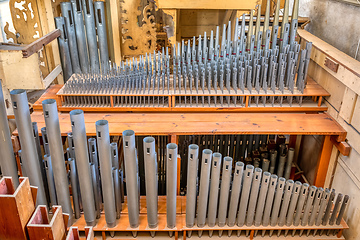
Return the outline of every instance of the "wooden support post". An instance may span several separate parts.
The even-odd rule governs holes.
[[[102,239],[105,240],[106,240],[106,235],[105,231],[102,231]]]
[[[171,16],[173,20],[173,28],[168,30],[167,35],[168,38],[171,46],[172,46],[177,43],[177,34],[176,36],[178,29],[178,25],[179,27],[178,20],[180,11],[178,11],[175,9],[163,9],[163,12]]]
[[[320,96],[318,102],[318,107],[320,107],[322,103],[322,96]]]
[[[27,240],[26,226],[35,208],[35,204],[33,200],[32,192],[28,178],[20,178],[20,184],[16,190],[14,189],[12,179],[11,177],[5,177],[0,180],[0,230],[0,240],[11,240],[16,239],[20,240],[22,239]]]
[[[249,96],[246,96],[245,99],[245,107],[248,107],[249,105]]]
[[[175,240],[178,240],[178,231],[175,231],[175,235],[174,233],[175,237]]]
[[[250,233],[250,240],[253,240],[254,236],[254,230],[251,230]]]
[[[183,232],[183,240],[186,240],[187,231],[185,229]]]
[[[113,109],[114,105],[113,96],[110,96],[110,104]]]
[[[337,234],[337,238],[340,238],[342,236],[343,230],[344,229],[340,229],[338,233]]]
[[[324,140],[321,153],[318,161],[315,176],[314,185],[318,187],[323,187],[325,183],[326,176],[330,160],[331,154],[331,152],[333,145],[331,141],[331,137],[332,136],[328,135],[324,136]]]
[[[295,148],[297,139],[297,135],[290,135],[289,144],[289,148]]]
[[[121,23],[120,5],[120,1],[114,0],[107,0],[106,3],[107,26],[107,28],[109,35],[108,40],[109,52],[112,63],[113,62],[117,64],[121,62],[122,58],[121,53],[121,42],[122,42],[120,30],[121,30],[121,26],[120,21]]]
[[[62,210],[61,206],[53,206],[52,209],[53,215],[50,222],[47,209],[47,206],[43,205],[39,205],[27,225],[28,234],[29,236],[29,240],[45,239],[56,240],[63,240],[66,236],[66,227],[64,221]]]

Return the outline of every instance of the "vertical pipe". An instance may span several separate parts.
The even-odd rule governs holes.
[[[119,165],[118,150],[118,146],[116,142],[112,142],[110,145],[111,149],[112,161],[112,167],[117,168],[115,169],[119,169]]]
[[[46,154],[50,155],[50,149],[48,140],[48,136],[46,131],[46,127],[42,127],[44,128],[41,128],[41,132],[42,136],[43,144],[45,154]]]
[[[73,206],[74,206],[75,218],[76,219],[80,218],[80,201],[78,189],[78,178],[76,168],[76,164],[74,159],[73,158],[69,158],[67,162],[69,166],[70,174],[70,179],[72,192]]]
[[[72,8],[72,4],[69,2],[61,2],[60,4],[62,16],[64,17],[64,21],[66,30],[68,35],[68,43],[70,52],[71,62],[74,73],[81,73],[77,44],[76,39],[75,29],[73,12]]]
[[[313,200],[314,200],[317,188],[315,186],[311,186],[309,189],[309,191],[305,206],[302,218],[301,223],[302,226],[306,226],[308,223],[309,218],[310,210],[311,209],[313,204]]]
[[[249,200],[249,204],[247,213],[246,224],[248,226],[252,226],[254,221],[255,212],[255,208],[258,201],[258,197],[260,184],[261,181],[262,171],[260,168],[255,168],[255,170],[252,183],[250,196]]]
[[[101,69],[103,73],[106,73],[109,69],[109,61],[108,44],[107,39],[106,20],[105,15],[104,2],[102,1],[95,1],[94,4],[94,10],[96,26],[98,38],[99,49],[100,55]]]
[[[242,162],[236,162],[233,180],[230,199],[228,215],[228,225],[231,227],[235,225],[236,215],[238,208],[242,182],[244,167],[244,163]],[[219,227],[220,225],[220,220],[219,222]]]
[[[101,186],[101,182],[99,170],[99,164],[97,148],[96,143],[96,139],[94,138],[89,138],[88,141],[88,150],[90,159],[90,163],[94,165],[91,171],[93,182],[92,181],[93,186],[94,196],[95,206],[97,217],[98,218],[100,218],[101,214],[101,205],[102,201]]]
[[[186,206],[186,226],[189,227],[193,227],[195,222],[195,214],[197,195],[197,187],[198,165],[198,158],[199,146],[195,144],[190,144],[188,150],[188,154],[187,181],[187,185]]]
[[[122,135],[123,137],[124,162],[125,164],[126,186],[127,194],[128,211],[129,217],[130,227],[135,228],[139,226],[139,203],[138,180],[138,166],[136,154],[135,141],[135,134],[133,130],[125,130]]]
[[[217,153],[213,153],[212,160],[211,172],[210,189],[209,196],[208,217],[208,223],[209,227],[214,227],[216,222],[217,210],[218,204],[219,190],[220,174],[222,157],[221,153],[215,152]],[[225,162],[224,165],[225,167]]]
[[[288,213],[290,201],[293,193],[294,181],[292,180],[287,180],[286,183],[285,188],[284,192],[285,191],[281,206],[281,208],[279,216],[279,221],[278,225],[282,227],[285,223],[286,219],[287,212]]]
[[[146,193],[147,215],[147,219],[149,228],[156,228],[158,224],[158,176],[157,172],[158,172],[156,155],[155,142],[155,138],[151,137],[145,137],[143,140],[144,157],[145,169],[145,177]]]
[[[303,211],[304,204],[306,199],[306,197],[308,193],[309,188],[309,184],[305,183],[302,186],[299,196],[298,202],[297,203],[295,216],[293,225],[296,226],[298,226],[300,222]]]
[[[218,225],[221,227],[225,226],[227,214],[229,198],[230,190],[231,177],[232,171],[233,159],[230,157],[225,157],[224,160],[222,172],[222,177],[220,189],[219,209],[218,218]],[[239,167],[236,167],[235,168],[235,174],[239,175],[240,171]],[[217,209],[217,206],[214,208]],[[240,165],[236,164],[236,166]]]
[[[171,229],[175,227],[176,225],[176,205],[177,183],[177,152],[178,148],[176,144],[172,143],[168,143],[166,147],[167,150],[166,155],[166,190],[167,202],[166,206],[167,214],[167,227]]]
[[[271,174],[268,172],[264,172],[263,175],[260,190],[258,199],[259,199],[257,204],[255,216],[255,226],[260,226],[261,223],[264,210],[267,193],[268,191]]]
[[[207,206],[208,204],[209,186],[210,171],[212,159],[212,151],[209,149],[204,149],[202,153],[201,173],[200,177],[200,181],[199,200],[198,199],[199,204],[198,206],[197,223],[198,227],[204,227],[206,218]]]
[[[86,138],[86,133],[84,117],[84,112],[81,110],[72,110],[70,113],[70,118],[72,127],[73,141],[75,147],[76,167],[78,172],[80,188],[80,192],[82,197],[82,202],[85,220],[87,225],[94,226],[96,221],[94,194],[92,183],[89,163],[89,159],[87,143]]]
[[[0,137],[1,135],[0,142],[0,151],[2,156],[0,159],[0,164],[3,175],[12,177],[15,190],[19,184],[17,167],[12,144],[11,139],[10,131],[8,123],[7,115],[2,88],[2,83],[0,79]]]
[[[289,226],[293,223],[295,210],[297,202],[299,198],[299,195],[301,191],[302,186],[301,182],[297,181],[294,184],[292,196],[291,196],[289,208],[288,213],[286,217],[286,226]]]
[[[13,104],[13,108],[17,127],[19,135],[20,142],[22,149],[22,162],[26,170],[26,173],[29,178],[31,185],[38,187],[37,196],[37,205],[47,205],[47,202],[41,172],[40,166],[36,149],[36,146],[33,134],[29,108],[28,103],[27,94],[25,90],[19,90],[12,90],[10,93]]]
[[[277,173],[278,177],[283,177],[285,164],[286,160],[286,154],[281,154],[279,159],[279,163],[277,169]]]
[[[288,153],[286,165],[285,169],[284,178],[289,180],[290,176],[292,165],[293,160],[294,156],[294,148],[289,148]]]
[[[272,209],[270,224],[271,226],[275,226],[278,222],[279,213],[280,209],[281,202],[286,181],[284,178],[280,177],[278,180],[278,185],[277,183],[276,191],[275,195],[274,202]]]
[[[102,188],[102,192],[103,196],[104,204],[105,217],[107,225],[110,229],[116,225],[116,214],[115,197],[113,180],[112,175],[112,161],[110,148],[110,144],[109,125],[107,120],[98,120],[96,123],[97,141],[99,152],[99,158]]]
[[[95,205],[96,217],[98,220],[101,216],[101,203],[100,196],[101,194],[98,190],[97,185],[98,187],[98,182],[96,176],[98,170],[94,164],[95,163],[89,163],[90,169],[91,178],[92,182],[92,186],[94,195],[94,201]]]
[[[269,172],[273,174],[275,173],[276,163],[277,155],[277,151],[273,149],[271,149],[270,152],[270,165]]]
[[[266,195],[266,200],[264,210],[262,225],[266,227],[267,226],[269,225],[270,221],[270,217],[273,204],[274,200],[275,191],[278,179],[277,175],[272,174],[270,178],[270,182],[267,197]]]
[[[63,17],[56,17],[55,20],[55,24],[57,29],[60,29],[61,33],[60,37],[58,37],[58,41],[60,54],[63,74],[65,82],[70,78],[73,73],[71,61],[69,48],[68,43],[68,38],[67,33],[65,27],[65,22]]]
[[[88,47],[89,52],[90,64],[90,71],[97,72],[100,70],[99,57],[98,52],[97,39],[95,25],[94,13],[93,2],[92,0],[82,0],[83,13],[84,17]]]
[[[57,198],[55,185],[54,178],[53,170],[52,166],[51,159],[50,155],[44,155],[44,162],[46,173],[47,180],[49,192],[50,198],[50,206],[57,205]]]
[[[82,73],[88,73],[89,71],[89,59],[86,39],[85,32],[84,24],[81,0],[71,0],[72,7],[73,11],[73,15],[75,27],[75,31],[78,50],[78,54]]]
[[[237,221],[237,225],[240,227],[244,225],[246,216],[246,212],[248,205],[249,202],[248,201],[249,198],[251,185],[253,177],[254,166],[250,165],[247,165],[245,170],[242,188],[242,191],[239,206],[238,216]]]
[[[121,192],[120,178],[119,174],[120,174],[118,169],[113,167],[112,170],[112,174],[114,186],[115,201],[116,211],[116,218],[119,219],[121,214],[122,207]]]
[[[48,138],[50,151],[51,160],[54,174],[54,178],[58,202],[62,206],[63,212],[69,214],[71,220],[73,213],[71,205],[69,189],[68,182],[68,178],[66,170],[64,155],[60,129],[59,120],[56,101],[53,99],[47,99],[42,102],[46,128],[48,136],[52,137]]]

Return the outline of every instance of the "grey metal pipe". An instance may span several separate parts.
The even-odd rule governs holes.
[[[283,177],[285,164],[286,160],[286,156],[285,154],[281,154],[279,160],[279,162],[277,168],[277,173],[278,177]]]
[[[212,159],[212,151],[209,149],[204,149],[202,153],[201,173],[200,178],[200,185],[198,205],[197,223],[198,227],[204,227],[205,225],[207,209],[208,201],[209,189],[209,185],[210,171]]]
[[[290,177],[292,165],[293,160],[295,151],[294,148],[289,148],[288,152],[286,165],[285,168],[284,177],[285,179],[289,179]]]
[[[296,226],[297,226],[300,224],[300,220],[303,212],[303,209],[306,198],[308,194],[309,188],[309,184],[305,183],[302,186],[299,196],[298,203],[297,202],[296,212],[293,225]]]
[[[332,225],[334,224],[340,208],[342,202],[343,196],[343,194],[339,193],[336,199],[334,207],[329,221],[329,224]]]
[[[105,15],[104,2],[102,1],[95,1],[94,4],[94,8],[95,18],[98,40],[99,49],[100,55],[101,69],[103,73],[105,73],[109,71],[109,61],[108,44],[107,39],[106,20]]]
[[[216,222],[217,211],[218,207],[219,187],[220,179],[220,174],[222,157],[221,153],[215,152],[217,153],[213,153],[212,160],[211,172],[210,189],[209,195],[208,214],[207,212],[208,218],[208,223],[209,227],[214,227]]]
[[[235,225],[237,211],[238,211],[239,200],[240,196],[242,180],[243,176],[244,167],[244,163],[242,162],[236,162],[233,180],[230,199],[228,215],[228,226],[232,227],[233,226]],[[220,227],[220,223],[219,221],[219,225]]]
[[[65,26],[68,36],[68,44],[70,52],[71,61],[72,67],[74,73],[81,73],[79,58],[78,53],[78,49],[76,39],[75,27],[72,6],[73,5],[69,2],[61,2],[60,4],[62,16],[63,18],[64,16]]]
[[[342,219],[345,212],[346,208],[349,203],[349,196],[347,195],[345,195],[343,201],[338,215],[336,220],[336,224],[339,225],[340,225]]]
[[[294,218],[295,210],[297,204],[298,198],[299,200],[299,195],[301,191],[302,186],[301,182],[297,181],[294,184],[292,196],[291,196],[289,208],[288,213],[286,219],[286,225],[289,226],[293,223]]]
[[[316,226],[320,226],[320,225],[325,213],[325,209],[328,203],[330,196],[331,193],[329,189],[327,188],[326,188],[323,194],[323,196],[320,205],[319,212],[316,218],[315,223]]]
[[[88,141],[88,147],[90,163],[94,164],[94,170],[92,170],[93,177],[94,177],[93,185],[94,192],[97,196],[94,198],[95,202],[95,206],[97,214],[97,218],[100,218],[101,207],[102,199],[102,192],[100,175],[99,168],[98,152],[97,151],[96,139],[94,138],[89,138]]]
[[[112,158],[112,167],[116,167],[114,168],[119,169],[119,165],[118,152],[118,146],[116,142],[112,142],[110,145]]]
[[[198,156],[199,150],[199,146],[195,144],[191,144],[188,148],[188,157],[187,178],[187,183],[186,204],[186,226],[189,227],[193,227],[195,222],[195,213],[197,197],[197,185],[198,167],[198,163],[199,161]]]
[[[42,178],[44,179],[44,183],[46,176],[45,169],[43,161],[42,153],[40,144],[40,140],[38,132],[37,122],[32,122],[33,137],[34,137],[36,148],[37,153],[40,166],[42,175]],[[45,184],[44,184],[45,186],[47,185]],[[45,190],[46,192],[46,189]]]
[[[41,128],[41,132],[42,136],[43,144],[45,154],[46,154],[50,155],[50,149],[48,140],[48,136],[46,131],[46,127],[42,127],[44,128]]]
[[[305,206],[302,218],[301,225],[304,226],[308,224],[309,217],[310,211],[311,207],[312,209],[314,199],[315,197],[317,188],[315,186],[311,186],[309,189],[309,191]]]
[[[69,48],[68,43],[68,39],[66,30],[65,26],[65,22],[63,17],[56,17],[55,20],[55,25],[57,29],[60,29],[61,33],[60,37],[58,37],[58,41],[59,49],[61,59],[62,69],[65,83],[69,78],[70,78],[73,73]]]
[[[255,218],[255,226],[260,226],[261,224],[263,214],[265,205],[266,198],[269,187],[270,180],[271,174],[268,172],[264,172],[262,178],[262,180],[259,195],[256,209]]]
[[[228,209],[229,198],[230,190],[231,179],[233,160],[231,157],[225,157],[224,159],[222,171],[222,176],[220,190],[219,204],[218,217],[218,225],[221,227],[225,226]],[[235,176],[240,174],[240,167],[237,166],[238,164],[235,167],[235,174],[234,179],[235,181]],[[237,202],[235,206],[237,207]],[[217,209],[217,205],[215,208]],[[209,206],[209,210],[210,212],[210,208]]]
[[[100,194],[97,187],[98,186],[98,182],[96,176],[97,169],[95,165],[93,163],[89,163],[91,176],[92,181],[92,185],[94,196],[95,209],[96,213],[96,217],[98,220],[101,216],[101,203],[102,203],[100,199]]]
[[[262,170],[259,168],[255,168],[253,179],[251,187],[251,191],[249,200],[249,204],[247,212],[246,225],[248,226],[252,226],[254,221],[255,212],[255,208],[258,201],[259,190],[262,174]]]
[[[268,193],[266,199],[262,225],[264,226],[268,226],[270,222],[270,218],[272,207],[274,201],[275,191],[277,184],[278,179],[277,175],[272,174],[270,178],[270,181]]]
[[[73,158],[69,158],[67,162],[69,166],[70,175],[70,179],[72,192],[72,196],[74,209],[75,217],[76,219],[80,218],[80,198],[78,190],[78,186],[79,182],[77,174],[76,165],[75,161]]]
[[[16,190],[19,184],[18,176],[18,172],[16,162],[14,155],[14,152],[11,140],[10,130],[9,128],[3,93],[2,88],[2,82],[0,79],[0,137],[1,135],[0,142],[0,151],[2,156],[0,159],[0,164],[3,175],[12,177],[13,183]]]
[[[70,152],[71,158],[74,158],[75,160],[75,149],[73,140],[73,136],[72,132],[71,132],[67,134],[67,138]]]
[[[322,220],[322,225],[327,225],[329,221],[330,216],[332,207],[333,206],[333,202],[335,198],[335,191],[334,188],[331,192],[327,206],[325,212],[324,216]]]
[[[116,211],[116,218],[119,219],[121,215],[122,206],[121,193],[120,178],[119,174],[119,170],[113,167],[112,170],[112,174],[114,186],[115,201]]]
[[[269,160],[265,158],[263,159],[262,160],[262,168],[263,172],[265,172],[269,171],[270,165],[270,160]]]
[[[102,192],[104,203],[104,209],[106,222],[108,227],[111,228],[116,225],[116,214],[115,197],[113,180],[112,173],[112,160],[110,148],[110,144],[109,125],[107,120],[98,120],[96,123],[97,141],[99,152],[99,157],[100,169],[102,188]]]
[[[34,140],[33,134],[29,108],[28,103],[27,94],[25,90],[19,90],[13,90],[10,92],[13,105],[13,109],[21,146],[22,148],[22,162],[30,181],[30,185],[38,187],[37,196],[37,205],[47,205],[47,203],[44,186],[44,182],[42,178],[40,166],[36,149],[35,138]]]
[[[178,146],[174,143],[170,143],[165,147],[167,147],[166,152],[167,159],[166,164],[166,191],[167,201],[166,205],[167,219],[167,227],[171,229],[175,227],[176,225],[176,208],[177,186],[177,154]]]
[[[249,202],[248,201],[250,193],[250,189],[253,178],[253,176],[254,166],[250,165],[246,165],[244,176],[241,195],[240,199],[239,206],[237,221],[237,225],[240,227],[244,225],[246,216],[246,212],[248,205]]]
[[[125,171],[126,181],[127,199],[130,227],[135,228],[139,226],[139,199],[138,184],[139,186],[138,179],[138,165],[136,153],[135,142],[135,134],[133,130],[125,130],[122,135],[123,139],[123,147],[124,155]]]
[[[147,215],[147,219],[149,228],[156,228],[158,224],[158,175],[157,160],[156,155],[157,157],[155,146],[155,138],[151,137],[145,137],[143,140],[144,164],[145,162],[145,177],[146,193]]]
[[[54,178],[53,170],[52,166],[51,159],[50,155],[44,155],[44,162],[46,173],[47,180],[49,192],[50,200],[50,206],[57,205],[57,197],[55,185]]]
[[[270,166],[269,171],[272,175],[273,174],[275,173],[276,163],[277,155],[277,151],[273,149],[271,149],[270,152]]]
[[[81,110],[72,110],[70,113],[70,118],[72,127],[73,141],[75,147],[76,167],[78,172],[80,188],[81,195],[85,221],[90,226],[94,226],[96,221],[94,194],[91,177],[89,162],[89,157],[87,149],[88,149],[87,145],[85,124],[84,117],[84,112]]]
[[[318,211],[320,206],[321,201],[324,190],[325,189],[321,188],[322,187],[318,188],[316,194],[312,209],[308,225],[313,226],[315,222],[316,216],[318,215]]]
[[[279,226],[283,226],[284,225],[286,220],[286,216],[288,212],[289,208],[289,206],[293,192],[294,182],[293,180],[287,180],[286,183],[284,193],[285,191],[284,196],[282,202],[281,208],[279,216],[279,220],[278,224]]]
[[[43,110],[45,121],[47,134],[52,137],[48,138],[50,151],[51,160],[54,174],[54,178],[57,196],[58,202],[62,207],[64,213],[70,214],[70,220],[73,216],[73,211],[71,205],[69,189],[68,182],[68,178],[66,170],[62,141],[61,136],[60,127],[56,101],[53,99],[47,99],[42,102]]]
[[[286,182],[285,178],[280,177],[278,180],[278,185],[277,183],[276,191],[275,195],[274,202],[272,209],[270,224],[271,226],[275,226],[278,222],[279,213],[280,209],[281,202]]]
[[[83,16],[81,1],[82,0],[71,0],[72,7],[75,27],[75,31],[78,50],[78,54],[82,73],[88,73],[89,71],[89,58],[88,54],[87,43],[85,34],[85,30]]]
[[[99,58],[97,40],[95,25],[95,19],[94,14],[93,1],[91,0],[82,0],[83,13],[84,17],[88,47],[90,62],[90,71],[98,72],[100,69]]]

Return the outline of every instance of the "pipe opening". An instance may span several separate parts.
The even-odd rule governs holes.
[[[101,9],[97,9],[98,21],[99,24],[102,24]]]
[[[203,152],[203,154],[212,154],[212,151],[209,149],[204,149]]]
[[[106,120],[98,120],[96,123],[97,126],[104,126],[108,124],[108,121]]]
[[[83,114],[83,110],[79,109],[75,109],[75,110],[70,111],[70,115],[79,115]]]
[[[77,12],[81,12],[81,5],[80,0],[76,0],[76,10]]]
[[[144,143],[151,143],[155,142],[155,138],[151,137],[146,137],[143,139]]]
[[[135,132],[132,130],[126,130],[123,132],[123,136],[129,137],[130,136],[135,135]]]
[[[12,95],[21,94],[25,92],[27,92],[23,89],[17,89],[13,90],[9,93]]]
[[[56,103],[56,100],[54,99],[45,99],[47,100],[43,100],[42,103],[43,104],[52,104]]]
[[[190,146],[189,144],[189,148],[193,150],[198,150],[199,148],[199,146],[195,144],[191,144]]]
[[[216,158],[221,158],[222,157],[221,153],[215,152],[214,154],[213,152],[213,157]]]
[[[167,148],[173,150],[177,149],[177,144],[173,143],[169,143],[168,145],[167,143]]]

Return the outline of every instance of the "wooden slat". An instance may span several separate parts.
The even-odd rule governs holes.
[[[258,2],[257,0],[240,1],[234,0],[220,1],[222,0],[214,0],[210,1],[204,0],[199,0],[195,1],[189,0],[157,0],[157,5],[160,9],[164,8],[171,9],[235,9],[233,10],[242,9],[255,9],[255,7]]]
[[[30,57],[33,54],[37,52],[43,48],[46,45],[56,39],[61,35],[61,31],[58,29],[56,29],[51,32],[40,38],[30,44],[26,46],[22,49],[22,53],[24,58]]]
[[[332,136],[331,141],[334,145],[339,151],[341,154],[345,156],[349,156],[351,150],[351,146],[346,142],[345,141],[337,142]]]
[[[86,129],[89,136],[96,136],[95,121],[102,119],[108,120],[110,124],[110,135],[121,135],[124,130],[129,129],[133,129],[137,135],[169,135],[173,134],[178,135],[209,134],[257,134],[312,135],[335,135],[337,141],[344,141],[346,136],[346,131],[330,116],[326,113],[313,114],[289,113],[191,113],[85,113],[85,119]],[[62,135],[64,136],[71,131],[70,117],[68,113],[60,113],[59,118]],[[34,112],[31,120],[37,122],[40,134],[40,128],[45,127],[44,117],[42,112]],[[13,134],[17,134],[16,130]]]

